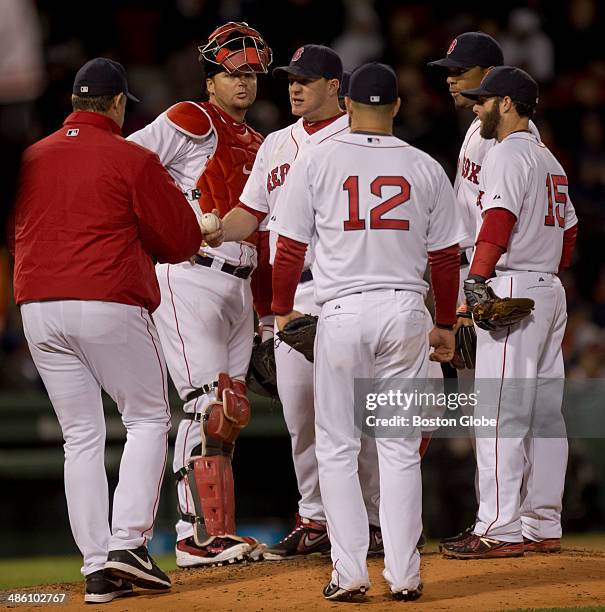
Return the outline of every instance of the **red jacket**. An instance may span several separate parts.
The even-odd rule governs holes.
[[[16,302],[62,299],[96,300],[143,306],[151,312],[160,304],[160,293],[151,256],[162,262],[178,263],[198,252],[202,238],[197,220],[186,199],[154,153],[124,139],[117,124],[104,115],[91,112],[75,112],[68,117],[60,130],[31,146],[25,153],[22,166],[20,187],[15,207],[14,232],[14,289]]]

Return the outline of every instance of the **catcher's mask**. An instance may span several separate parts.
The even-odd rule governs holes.
[[[207,44],[197,47],[200,52],[199,61],[215,65],[206,70],[207,74],[223,71],[230,73],[237,71],[251,73],[267,73],[273,58],[271,49],[266,43],[258,31],[250,27],[244,22],[229,22],[211,32]]]

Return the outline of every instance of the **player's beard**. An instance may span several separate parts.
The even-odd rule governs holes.
[[[491,139],[496,138],[498,129],[501,119],[501,115],[499,110],[499,106],[496,102],[490,111],[485,114],[481,122],[480,135],[485,139]]]

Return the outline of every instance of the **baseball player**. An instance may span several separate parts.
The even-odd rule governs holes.
[[[244,382],[251,354],[253,334],[253,318],[250,276],[257,262],[254,231],[240,241],[213,248],[204,245],[193,259],[176,265],[158,265],[156,270],[162,294],[162,301],[155,318],[171,376],[184,404],[185,415],[178,428],[173,464],[178,490],[180,518],[177,524],[176,558],[179,568],[239,561],[260,556],[262,548],[255,539],[236,535],[234,489],[231,463],[235,438],[248,422],[250,409]],[[241,191],[251,171],[262,137],[244,122],[246,112],[256,98],[257,73],[266,73],[272,59],[271,51],[258,31],[243,23],[230,22],[215,30],[200,51],[206,74],[207,102],[180,102],[170,108],[149,125],[128,138],[154,151],[185,193],[197,214],[216,212],[222,217],[238,202]]]
[[[262,144],[237,207],[223,219],[222,239],[237,240],[255,230],[258,225],[266,230],[268,218],[279,198],[284,198],[285,180],[291,168],[302,152],[348,130],[348,118],[338,105],[339,85],[342,75],[342,63],[337,54],[328,47],[317,45],[305,45],[294,52],[290,65],[276,68],[272,73],[277,77],[288,77],[292,115],[300,117],[296,123],[269,135]],[[264,559],[276,560],[318,552],[328,552],[330,548],[320,491],[315,448],[313,397],[313,367],[303,356],[283,343],[277,342],[275,348],[278,390],[292,443],[292,454],[300,498],[295,527],[290,534],[264,552]],[[382,552],[378,510],[379,485],[375,473],[362,463],[361,469],[366,488],[372,553]],[[304,312],[319,313],[320,309],[314,298],[314,284],[311,268],[313,256],[311,248],[307,254],[303,271],[297,277],[296,306]],[[271,283],[266,284],[268,295],[266,310],[257,313],[267,325],[271,314]],[[272,234],[270,239],[271,255],[274,255],[276,235]],[[369,439],[363,443],[374,447],[373,440]]]
[[[568,182],[564,170],[552,154],[528,128],[538,100],[538,85],[528,74],[517,68],[502,66],[491,70],[478,88],[461,91],[462,96],[476,101],[474,110],[481,122],[481,137],[498,141],[484,159],[476,205],[482,216],[469,276],[464,284],[465,298],[470,309],[484,302],[490,290],[499,296],[532,298],[535,303],[534,313],[517,325],[493,331],[477,330],[477,358],[476,375],[478,384],[493,378],[501,382],[494,394],[483,394],[478,409],[495,417],[495,437],[476,436],[476,447],[480,495],[478,515],[472,534],[462,540],[443,545],[444,555],[459,558],[486,558],[524,555],[524,551],[559,551],[561,532],[560,515],[567,456],[566,437],[540,438],[539,433],[510,431],[510,424],[521,417],[561,421],[561,393],[552,394],[553,385],[565,378],[561,347],[566,321],[565,292],[557,275],[558,271],[569,264],[577,230],[577,219],[568,192]],[[526,474],[525,497],[521,494],[524,470]],[[519,379],[531,381],[521,385]]]
[[[195,253],[203,237],[184,196],[154,154],[121,138],[127,96],[136,100],[129,92],[124,67],[110,59],[98,58],[86,63],[77,73],[72,94],[73,112],[58,131],[30,147],[25,153],[15,213],[14,236],[15,271],[14,276],[15,301],[20,305],[24,331],[33,359],[51,399],[65,442],[65,489],[72,532],[84,559],[82,573],[86,578],[85,602],[104,603],[132,592],[132,583],[148,588],[169,589],[171,582],[149,555],[146,546],[151,538],[167,456],[170,422],[165,361],[151,314],[161,301],[152,259],[177,262]],[[108,523],[109,495],[104,463],[105,427],[101,388],[115,400],[127,433],[113,505],[111,530]]]
[[[458,158],[454,186],[459,214],[465,226],[468,238],[461,245],[461,261],[458,318],[458,326],[464,325],[472,327],[472,319],[467,316],[463,289],[463,282],[468,273],[474,246],[474,239],[481,221],[481,211],[476,205],[483,162],[488,151],[496,145],[496,139],[481,137],[479,117],[475,117],[467,130]],[[459,35],[451,42],[444,58],[428,63],[429,66],[441,68],[447,70],[447,84],[456,108],[472,110],[474,101],[461,95],[461,90],[476,88],[492,68],[503,64],[503,54],[499,43],[492,37],[482,32],[468,32]],[[472,534],[473,524],[461,533],[441,540],[440,545],[459,541]],[[458,373],[468,379],[472,379],[474,370],[468,369]],[[539,138],[539,132],[531,120],[528,128]],[[464,368],[465,364],[456,354],[456,366]],[[475,486],[478,501],[478,482],[476,477]]]
[[[424,298],[428,285],[422,279],[429,256],[436,299],[436,325],[430,336],[438,361],[448,361],[453,357],[459,263],[458,242],[465,236],[458,227],[453,191],[442,168],[433,159],[392,135],[392,121],[400,106],[396,74],[387,65],[372,63],[358,68],[351,76],[346,103],[352,132],[336,135],[313,150],[304,151],[289,173],[287,202],[281,198],[272,214],[269,228],[279,234],[273,269],[273,307],[279,328],[301,315],[295,309],[296,271],[303,271],[306,246],[314,240],[315,299],[321,306],[315,348],[316,450],[322,496],[332,545],[333,575],[323,591],[325,599],[343,601],[366,592],[370,587],[366,559],[368,547],[367,515],[358,473],[358,460],[365,452],[354,432],[354,378],[426,378],[428,359]],[[376,438],[380,487],[380,515],[385,557],[385,577],[396,600],[413,600],[421,596],[420,559],[416,546],[421,530],[420,438]]]

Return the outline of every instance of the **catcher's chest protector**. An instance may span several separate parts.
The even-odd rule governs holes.
[[[201,192],[199,200],[200,207],[204,213],[212,212],[213,208],[217,208],[221,218],[239,203],[239,198],[250,173],[257,153],[263,139],[261,135],[244,124],[239,124],[225,117],[213,104],[206,102],[201,105],[209,114],[216,132],[217,144],[216,148],[197,184]]]

